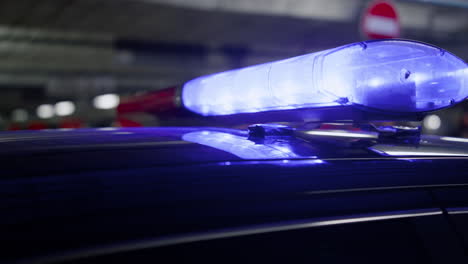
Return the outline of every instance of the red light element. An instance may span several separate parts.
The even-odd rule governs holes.
[[[117,108],[117,122],[122,127],[159,126],[159,117],[168,118],[176,118],[183,112],[178,100],[180,97],[177,86],[173,86],[165,89],[147,93],[142,95],[133,97],[121,102]]]
[[[33,122],[28,125],[28,129],[31,130],[39,130],[46,129],[48,128],[46,123],[41,122],[39,121],[35,121],[37,122]]]
[[[9,125],[7,129],[7,130],[12,131],[22,130],[22,129],[21,125],[20,125],[16,123],[13,123]]]
[[[82,121],[78,119],[63,119],[59,124],[59,128],[72,129],[80,128],[84,127],[84,125]]]
[[[124,102],[121,102],[117,108],[117,113],[119,116],[123,114],[132,113],[144,112],[153,113],[161,113],[173,110],[175,110],[179,107],[176,100],[177,98],[177,86],[172,87],[157,91],[148,93],[143,95],[134,97]]]
[[[124,127],[140,127],[144,126],[140,123],[126,118],[119,117],[118,120],[118,122],[119,126]]]

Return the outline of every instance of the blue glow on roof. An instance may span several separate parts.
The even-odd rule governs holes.
[[[320,165],[326,164],[329,162],[319,159],[316,158],[318,157],[312,157],[315,159],[298,159],[296,160],[292,159],[277,161],[279,160],[268,160],[256,161],[248,160],[250,161],[219,162],[218,165],[223,166],[243,165],[268,164],[275,165],[283,167],[299,167],[303,166]]]
[[[182,139],[185,141],[196,143],[228,152],[243,159],[277,159],[300,158],[305,158],[293,152],[288,144],[280,142],[269,144],[258,144],[244,137],[222,132],[210,131],[198,131],[196,132],[191,132],[183,135]]]
[[[182,103],[190,110],[203,115],[225,115],[239,113],[248,113],[273,110],[311,108],[346,105],[359,105],[388,112],[408,113],[430,111],[449,106],[466,98],[468,94],[468,72],[466,63],[452,54],[440,48],[418,42],[403,40],[383,40],[357,43],[333,49],[278,61],[196,78],[186,83],[182,91]]]

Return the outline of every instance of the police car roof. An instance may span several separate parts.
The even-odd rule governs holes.
[[[321,162],[334,159],[349,160],[369,159],[374,160],[412,158],[463,159],[468,157],[468,140],[456,138],[429,136],[423,136],[421,142],[416,145],[395,142],[389,143],[381,142],[375,133],[334,129],[318,129],[302,131],[293,136],[275,137],[259,140],[249,138],[247,130],[198,127],[187,127],[185,128],[142,128],[120,129],[114,128],[61,131],[9,132],[0,133],[1,150],[0,155],[2,162],[4,175],[33,174],[74,171],[162,166],[174,166],[188,164],[210,164],[214,166],[251,161],[285,164],[290,161],[300,161]]]

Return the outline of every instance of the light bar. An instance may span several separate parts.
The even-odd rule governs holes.
[[[461,101],[468,96],[468,72],[466,63],[452,54],[440,48],[419,42],[404,40],[381,40],[356,43],[324,51],[283,60],[196,78],[186,83],[182,90],[182,101],[185,107],[192,111],[205,116],[260,112],[275,110],[315,108],[355,105],[370,109],[383,111],[387,113],[416,113],[436,110]]]

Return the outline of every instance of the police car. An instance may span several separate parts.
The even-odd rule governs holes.
[[[423,43],[401,40],[362,42],[321,52],[198,78],[186,83],[179,94],[183,106],[199,115],[227,120],[255,121],[246,129],[214,127],[115,128],[4,133],[0,135],[1,182],[0,187],[1,263],[270,263],[399,263],[403,262],[450,263],[466,263],[468,246],[468,139],[422,135],[418,126],[383,125],[382,121],[402,122],[419,121],[429,112],[448,107],[463,101],[468,94],[468,71],[465,62],[445,50]]]

